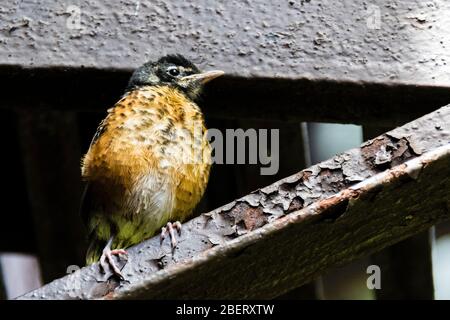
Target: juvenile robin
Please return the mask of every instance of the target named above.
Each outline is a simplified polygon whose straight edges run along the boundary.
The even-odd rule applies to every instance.
[[[124,249],[154,235],[161,229],[161,242],[169,235],[173,249],[177,245],[175,231],[181,232],[181,222],[189,218],[204,193],[209,177],[211,158],[211,149],[206,136],[203,114],[195,102],[205,83],[223,74],[222,71],[201,72],[196,66],[180,55],[168,55],[155,62],[149,62],[138,68],[133,74],[124,95],[108,112],[107,116],[101,123],[82,161],[82,178],[87,182],[82,202],[81,213],[88,230],[90,244],[87,251],[86,261],[89,265],[99,260],[104,272],[109,265],[115,274],[122,278],[121,272],[113,260],[113,255],[126,254]]]

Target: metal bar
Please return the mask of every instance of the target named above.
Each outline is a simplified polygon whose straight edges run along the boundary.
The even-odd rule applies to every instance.
[[[102,4],[86,0],[66,5],[49,0],[41,0],[38,4],[30,0],[19,5],[13,2],[3,4],[1,12],[0,55],[0,84],[3,89],[2,107],[21,108],[57,108],[73,110],[103,110],[112,105],[121,93],[132,69],[148,60],[153,60],[166,53],[183,53],[203,68],[223,68],[229,76],[210,85],[204,105],[207,114],[213,117],[275,119],[297,122],[310,121],[399,125],[432,111],[450,100],[450,54],[448,50],[448,38],[450,3],[444,0],[435,0],[432,6],[417,0],[403,1],[392,7],[390,0],[379,0],[374,4],[348,0],[338,2],[292,1],[281,4],[264,1],[211,3],[203,0],[191,4],[181,0],[124,3],[119,0],[112,0]],[[38,81],[46,84],[47,89],[34,85]]]
[[[382,288],[375,291],[375,295],[378,300],[409,299],[426,299],[430,300],[434,298],[433,270],[432,269],[432,255],[431,238],[434,233],[429,230],[402,241],[374,254],[370,259],[372,263],[379,266],[382,271]],[[370,139],[386,131],[386,128],[382,128],[370,126],[365,126],[363,129],[364,140]]]
[[[326,300],[343,299],[370,299],[371,293],[366,286],[366,280],[367,276],[366,271],[365,258],[355,260],[344,266],[331,269],[316,279],[321,294],[321,298]],[[344,151],[359,146],[363,141],[361,134],[361,129],[356,126],[340,125],[325,123],[307,123],[306,130],[310,141],[311,159],[311,163],[316,164]]]
[[[212,3],[205,0],[187,3],[183,0],[142,2],[124,2],[119,0],[97,3],[87,0],[80,0],[66,5],[49,0],[42,0],[38,2],[29,1],[19,4],[12,2],[4,3],[0,14],[2,31],[0,35],[2,63],[27,67],[89,67],[113,69],[133,69],[145,60],[158,58],[163,53],[185,53],[203,67],[224,68],[230,75],[248,78],[252,77],[298,79],[303,77],[313,79],[342,79],[371,82],[397,82],[418,85],[448,86],[450,82],[448,42],[450,3],[444,0],[434,0],[432,5],[416,0],[402,1],[393,6],[390,0],[379,0],[369,5],[359,1],[295,1],[280,3],[263,0]]]
[[[86,244],[84,231],[78,210],[81,196],[81,183],[79,169],[79,161],[81,154],[79,147],[77,122],[75,113],[64,113],[56,110],[40,112],[20,112],[18,130],[23,157],[23,162],[30,202],[30,207],[34,222],[38,255],[41,266],[44,282],[48,282],[58,277],[64,276],[69,265],[78,265],[83,262]]]
[[[359,148],[353,149],[254,192],[227,205],[186,222],[178,246],[172,255],[169,242],[161,246],[157,236],[129,249],[129,260],[122,271],[128,281],[121,284],[102,275],[97,264],[82,269],[22,297],[22,299],[53,299],[204,298],[273,298],[310,281],[332,267],[339,266],[379,250],[425,230],[436,223],[450,217],[450,105],[365,143]]]
[[[237,187],[239,194],[244,195],[270,184],[282,178],[290,175],[296,172],[300,169],[306,167],[305,154],[304,139],[300,124],[296,123],[289,123],[277,122],[268,120],[264,121],[238,120],[239,127],[245,130],[250,129],[274,129],[279,130],[280,140],[284,143],[280,145],[279,156],[279,169],[276,175],[261,175],[260,171],[260,165],[247,165],[237,167],[237,175],[238,180]],[[318,299],[316,292],[315,282],[311,282],[284,294],[276,298],[281,299],[314,300]]]
[[[228,76],[213,82],[205,88],[205,93],[200,102],[202,108],[208,118],[232,119],[275,120],[294,123],[305,121],[367,124],[392,127],[412,120],[434,110],[450,101],[450,86],[434,86],[413,84],[362,82],[336,80],[261,78],[254,78],[250,81],[244,77],[237,78]],[[0,68],[0,84],[4,90],[1,108],[10,108],[22,110],[40,110],[45,109],[71,111],[104,111],[118,100],[125,87],[131,71],[88,68],[41,68],[25,69],[21,67]],[[35,85],[37,83],[46,83],[47,91]],[[27,94],[23,95],[23,87],[27,87]]]
[[[6,300],[7,296],[6,291],[4,280],[5,280],[5,274],[2,265],[1,261],[0,260],[0,300]]]
[[[374,254],[371,258],[372,263],[379,266],[382,274],[382,282],[381,289],[375,292],[377,300],[403,300],[407,299],[420,300],[432,300],[434,297],[434,291],[432,261],[431,240],[433,236],[432,230],[428,230],[391,246],[379,252]]]
[[[23,170],[23,163],[18,135],[18,127],[16,112],[4,110],[2,114],[3,123],[0,129],[0,136],[6,137],[3,141],[3,147],[6,152],[7,149],[7,156],[0,157],[0,167],[4,169],[2,175],[3,181],[6,187],[2,193],[4,201],[2,209],[4,213],[2,216],[2,223],[5,227],[0,234],[0,252],[10,252],[35,253],[37,249],[33,221],[28,200],[24,173]]]

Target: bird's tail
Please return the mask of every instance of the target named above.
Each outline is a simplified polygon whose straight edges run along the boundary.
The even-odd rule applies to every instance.
[[[86,257],[86,265],[89,265],[99,261],[106,243],[105,241],[97,239],[96,240],[95,238],[90,240],[90,244],[87,250]]]

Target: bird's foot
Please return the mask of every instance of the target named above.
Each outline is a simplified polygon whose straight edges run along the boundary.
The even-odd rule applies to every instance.
[[[162,244],[164,240],[167,236],[168,233],[171,239],[171,243],[172,249],[175,249],[177,242],[176,236],[174,230],[175,228],[178,232],[178,235],[181,235],[181,222],[177,221],[173,223],[169,222],[166,225],[166,226],[161,229],[161,234],[160,239]]]
[[[125,279],[122,274],[119,268],[116,264],[114,258],[113,260],[113,255],[118,255],[122,254],[124,255],[128,255],[128,253],[123,249],[116,249],[112,250],[107,247],[103,250],[103,251],[102,255],[100,259],[100,264],[101,268],[105,274],[108,267],[108,266],[112,269],[113,273],[117,276],[122,280],[124,280]]]

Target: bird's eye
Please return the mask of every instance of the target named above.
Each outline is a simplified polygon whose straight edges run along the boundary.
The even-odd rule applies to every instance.
[[[174,66],[170,67],[167,69],[167,73],[172,76],[177,76],[181,73],[180,72],[177,67],[172,67]]]

